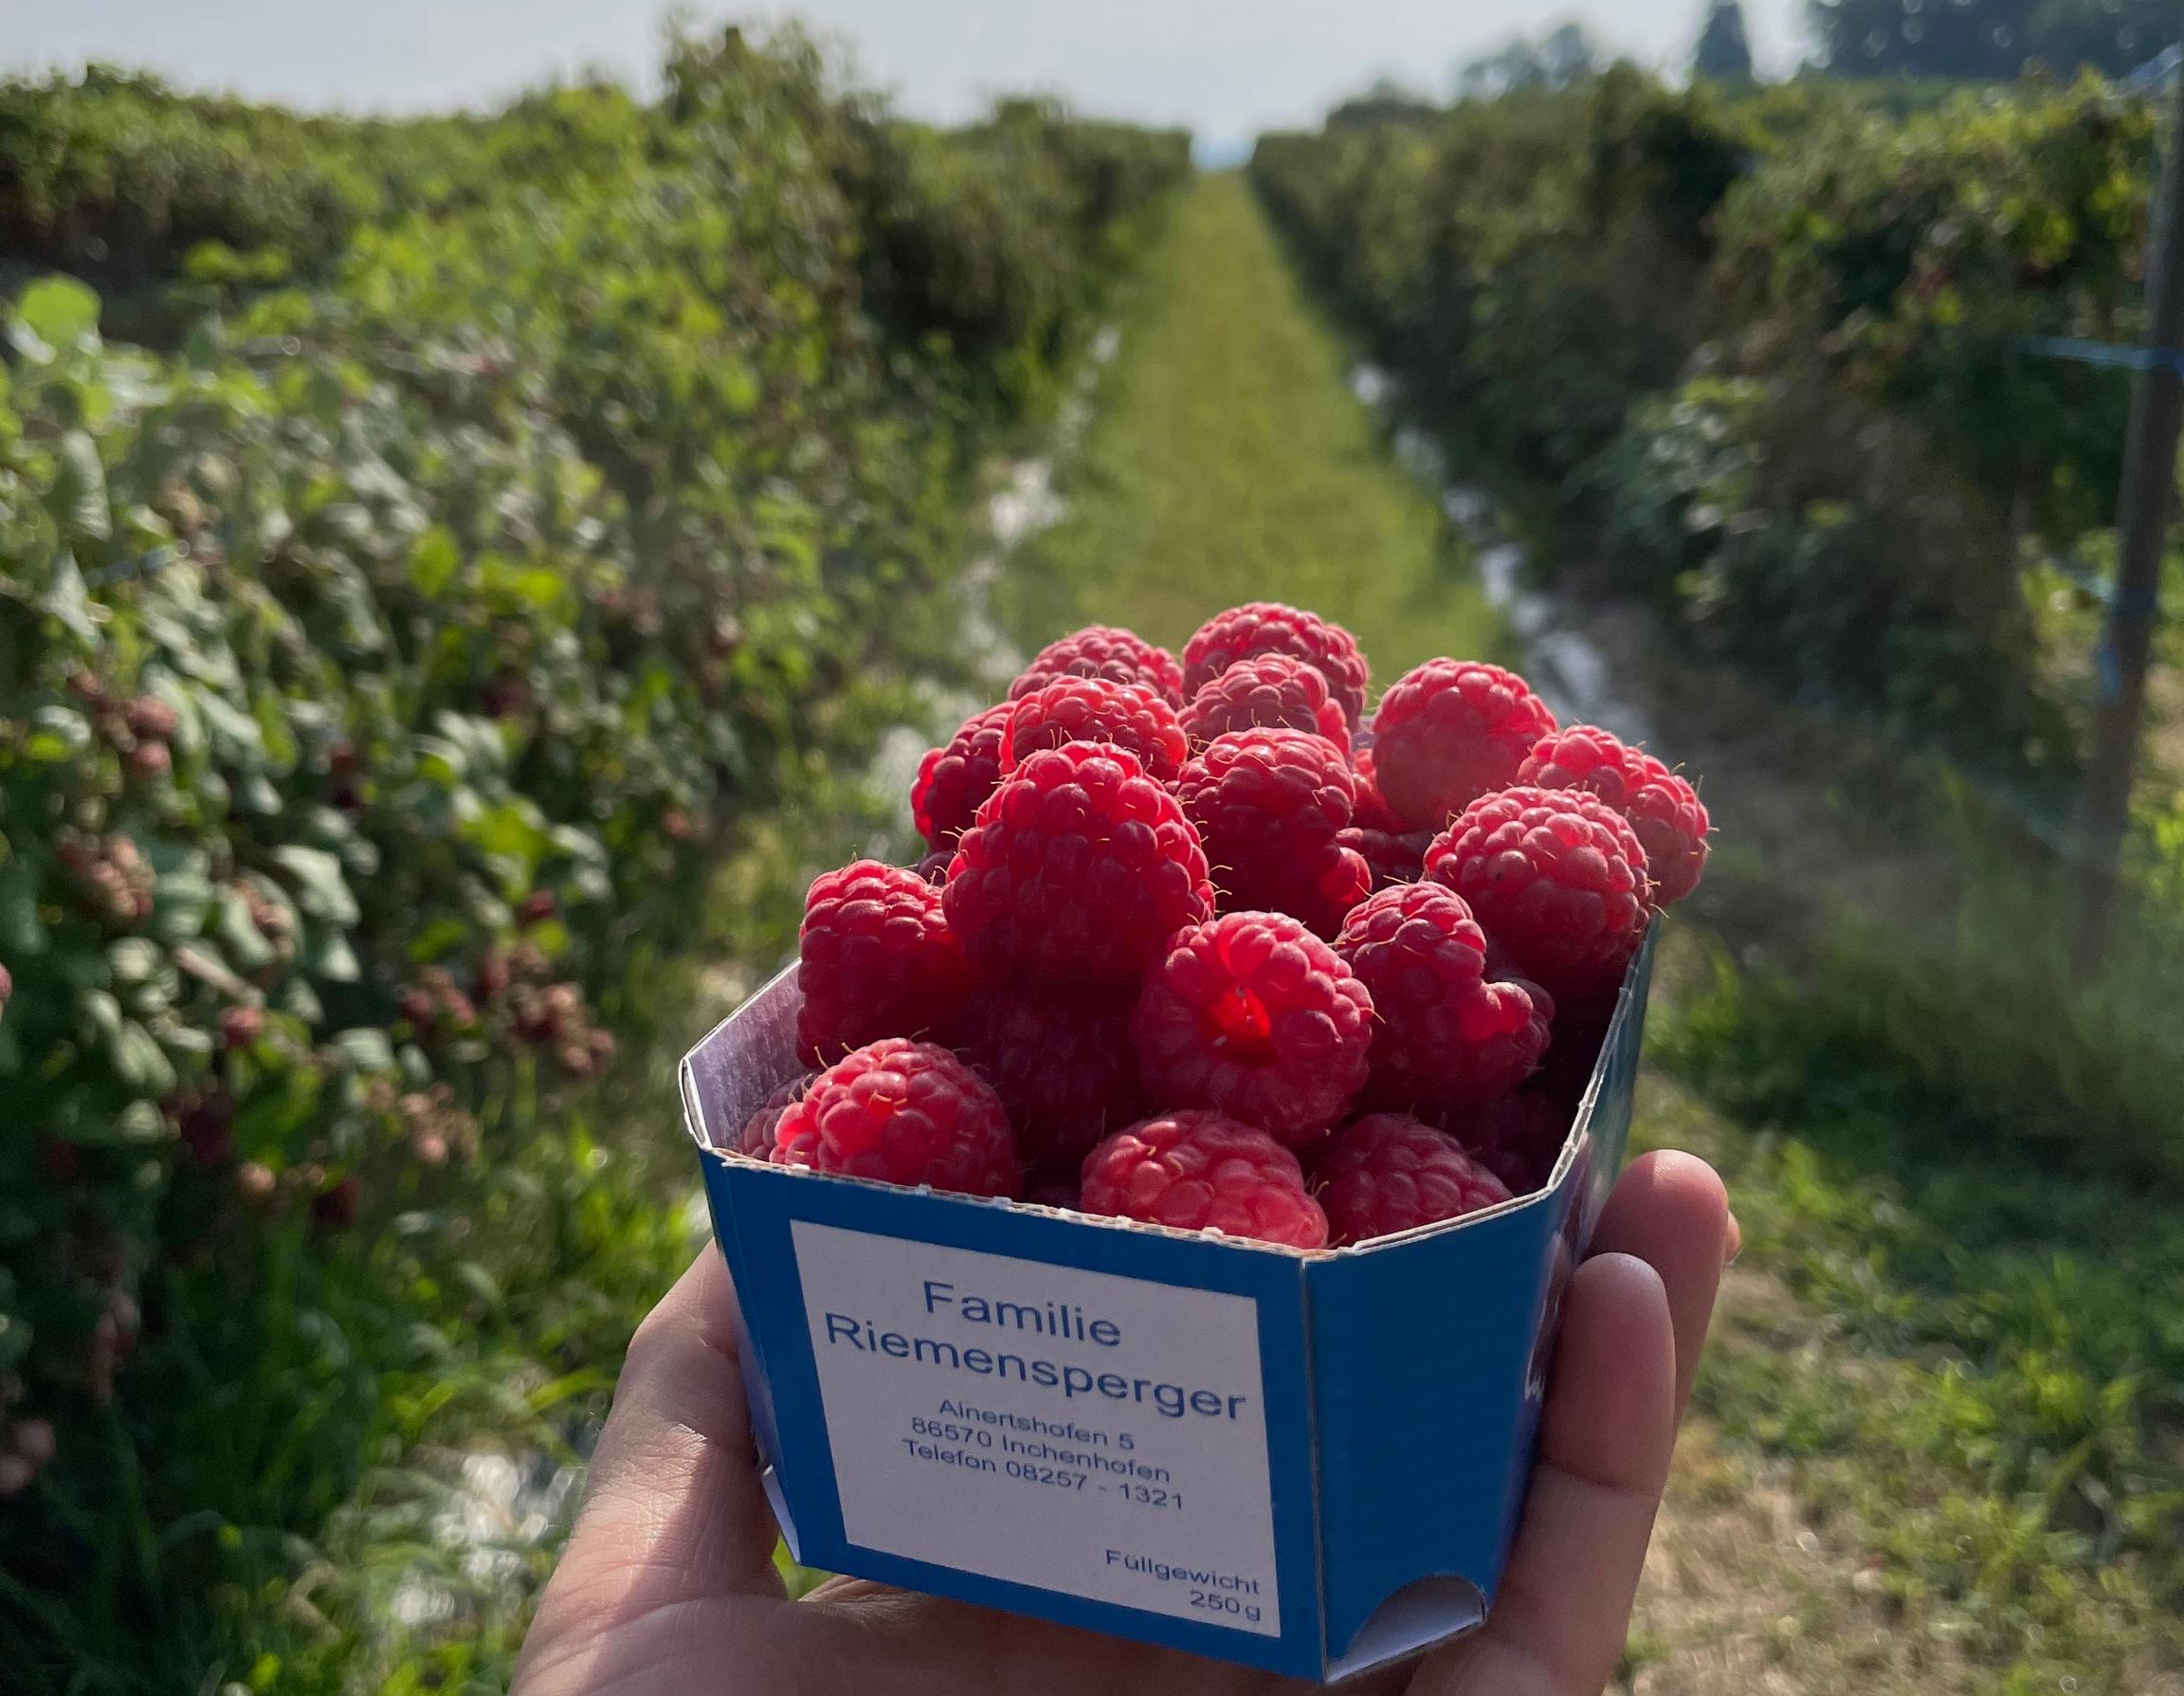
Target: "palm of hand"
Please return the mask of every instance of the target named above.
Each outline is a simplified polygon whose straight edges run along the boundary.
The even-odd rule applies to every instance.
[[[757,1476],[730,1319],[734,1295],[719,1256],[708,1249],[634,1338],[569,1549],[542,1601],[516,1678],[515,1696],[833,1696],[877,1689],[906,1696],[1240,1695],[1307,1687],[1192,1656],[855,1580],[831,1579],[804,1601],[789,1601],[772,1559],[777,1532]],[[1633,1163],[1617,1186],[1570,1291],[1523,1524],[1488,1626],[1447,1649],[1344,1687],[1373,1696],[1590,1696],[1603,1687],[1621,1651],[1637,1578],[1724,1260],[1737,1236],[1718,1177],[1689,1156],[1651,1155]]]

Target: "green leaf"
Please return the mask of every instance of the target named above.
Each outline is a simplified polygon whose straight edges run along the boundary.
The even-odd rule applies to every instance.
[[[273,961],[276,952],[251,919],[248,904],[238,895],[228,893],[218,898],[213,932],[230,964],[244,975],[253,974]]]
[[[410,939],[407,948],[410,957],[418,962],[432,961],[464,946],[471,935],[470,927],[460,919],[444,916],[424,923]]]
[[[55,557],[46,590],[37,601],[39,609],[59,622],[81,642],[89,645],[98,641],[100,613],[93,607],[82,574],[72,553],[63,548]]]
[[[173,1091],[178,1082],[174,1069],[157,1041],[139,1024],[130,1019],[124,1022],[113,1048],[115,1067],[119,1079],[139,1096],[160,1098]]]
[[[80,428],[64,433],[56,454],[56,473],[49,499],[50,509],[64,535],[84,537],[102,542],[111,538],[112,527],[104,472],[94,438]]]
[[[391,1047],[384,1031],[376,1028],[365,1027],[338,1032],[330,1039],[330,1045],[353,1069],[367,1072],[389,1072],[395,1069],[395,1061]]]
[[[56,764],[70,762],[84,753],[91,746],[92,731],[89,722],[76,710],[55,704],[38,708],[30,718],[30,733],[23,746],[24,757],[34,763]]]
[[[329,851],[294,845],[285,845],[274,850],[271,858],[294,879],[297,902],[303,914],[342,929],[357,923],[360,912],[345,880],[339,861]]]
[[[24,958],[45,953],[49,944],[48,933],[38,918],[38,883],[35,871],[28,863],[18,858],[0,867],[0,958]]]
[[[323,1022],[325,1015],[323,1005],[306,978],[300,976],[290,976],[275,994],[274,1004],[277,1010],[314,1027]]]
[[[155,886],[155,909],[151,928],[157,938],[172,942],[201,935],[215,892],[209,879],[192,870],[162,876]]]
[[[552,846],[552,839],[535,804],[519,797],[513,797],[482,812],[464,826],[464,837],[483,853],[509,858],[526,871],[535,866]]]
[[[255,718],[211,691],[199,694],[198,702],[215,753],[228,760],[265,756],[265,745],[263,728]]]
[[[444,525],[434,523],[419,538],[410,560],[410,580],[421,594],[430,598],[440,597],[453,581],[461,563],[460,548],[453,532]]]
[[[234,791],[234,803],[239,812],[261,817],[276,817],[282,812],[282,801],[278,791],[264,772],[252,771],[243,775]]]
[[[346,936],[341,931],[314,927],[305,966],[317,977],[329,982],[344,983],[357,981],[361,976],[360,963]]]
[[[57,349],[71,346],[87,334],[97,331],[100,300],[96,292],[82,283],[67,277],[55,275],[42,278],[26,288],[15,305],[18,317],[37,335]]]
[[[455,1268],[456,1278],[478,1299],[488,1306],[497,1308],[502,1304],[503,1296],[499,1285],[487,1268],[474,1261],[463,1261]]]
[[[85,1029],[97,1040],[108,1046],[118,1046],[121,1035],[124,1019],[118,1001],[105,990],[89,990],[80,996],[78,1005]]]
[[[124,986],[143,983],[151,979],[164,962],[164,955],[155,942],[141,937],[119,939],[108,946],[108,959],[114,981]]]

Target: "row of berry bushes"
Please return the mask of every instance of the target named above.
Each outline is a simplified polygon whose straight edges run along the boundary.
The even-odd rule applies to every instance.
[[[2019,566],[2035,550],[2067,550],[2109,516],[2127,389],[2118,374],[2037,356],[2027,340],[2048,335],[2129,340],[2137,324],[2156,115],[2090,81],[2072,89],[1968,95],[1902,117],[1853,90],[1671,91],[1622,67],[1573,92],[1465,103],[1445,114],[1264,139],[1253,161],[1254,181],[1306,259],[1428,406],[1549,485],[1610,544],[1602,570],[1673,611],[1692,634],[1784,680],[1803,698],[1955,739],[2013,765],[2067,766],[2068,720],[2040,663]]]
[[[797,790],[829,751],[867,740],[921,648],[919,607],[956,569],[980,447],[1046,395],[1101,282],[1128,259],[1188,161],[1187,140],[1015,106],[961,135],[912,130],[829,84],[809,46],[728,35],[673,44],[657,104],[602,86],[540,95],[497,119],[367,128],[325,144],[352,164],[386,137],[464,168],[410,205],[355,203],[324,228],[244,181],[217,217],[182,210],[207,177],[188,147],[159,183],[113,183],[175,238],[276,243],[321,273],[312,287],[243,289],[160,352],[101,338],[99,296],[78,278],[40,277],[11,302],[0,384],[0,1639],[10,1662],[66,1683],[58,1598],[91,1586],[126,1618],[134,1583],[194,1597],[231,1578],[241,1537],[310,1533],[369,1458],[342,1450],[329,1401],[361,1395],[341,1340],[309,1324],[313,1270],[353,1242],[398,1242],[413,1277],[446,1285],[467,1262],[468,1198],[553,1089],[607,1065],[615,1042],[597,1012],[643,954],[683,932],[712,849]],[[96,79],[67,88],[74,122],[140,137],[145,86]],[[45,179],[87,228],[105,216],[73,155]],[[216,137],[233,110],[161,101],[177,136]],[[235,145],[306,178],[318,164],[243,130]],[[107,1506],[122,1499],[151,1559],[119,1559]],[[276,1329],[302,1352],[270,1375],[252,1355]]]

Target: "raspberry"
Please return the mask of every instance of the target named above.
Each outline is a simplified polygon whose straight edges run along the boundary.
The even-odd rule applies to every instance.
[[[1532,1085],[1485,1103],[1468,1107],[1443,1120],[1444,1125],[1477,1163],[1494,1174],[1515,1194],[1527,1194],[1540,1187],[1550,1175],[1573,1122],[1572,1110],[1551,1091]]]
[[[1128,1029],[1134,994],[1038,991],[1009,984],[974,993],[964,1013],[960,1052],[994,1087],[1014,1125],[1025,1160],[1036,1173],[1076,1172],[1085,1153],[1105,1135],[1146,1112]]]
[[[1438,1111],[1507,1094],[1536,1069],[1547,1049],[1553,1007],[1543,993],[1522,983],[1486,977],[1486,938],[1463,899],[1436,883],[1397,885],[1372,897],[1351,913],[1334,948],[1371,994],[1374,1012],[1367,1095],[1373,1103]]]
[[[1378,790],[1407,830],[1438,830],[1479,795],[1509,786],[1536,741],[1556,729],[1555,717],[1516,674],[1484,663],[1435,659],[1409,672],[1387,691],[1376,709],[1372,755]]]
[[[821,1073],[779,1120],[776,1161],[835,1174],[973,1194],[1016,1196],[1022,1181],[1014,1135],[993,1089],[956,1056],[933,1044],[890,1037],[859,1049]]]
[[[1628,746],[1605,729],[1577,724],[1539,739],[1519,772],[1517,782],[1548,790],[1574,789],[1592,793],[1627,817],[1646,852],[1655,904],[1664,906],[1685,898],[1698,884],[1707,859],[1708,815],[1693,786],[1653,756]]]
[[[1072,743],[1030,754],[998,787],[960,843],[942,894],[946,916],[974,962],[1063,983],[1135,977],[1174,931],[1209,917],[1213,903],[1204,851],[1173,795],[1147,775],[1134,756],[1110,744]]]
[[[155,697],[141,696],[131,702],[126,710],[126,722],[131,735],[141,740],[165,740],[173,739],[180,728],[178,715],[172,705]]]
[[[1468,1157],[1455,1139],[1406,1114],[1385,1113],[1362,1118],[1338,1131],[1317,1165],[1313,1191],[1326,1214],[1331,1246],[1354,1245],[1439,1221],[1456,1218],[1512,1198],[1502,1181]]]
[[[755,1159],[769,1160],[775,1156],[778,1124],[788,1109],[801,1100],[815,1074],[804,1072],[776,1088],[744,1124],[737,1137],[737,1151]]]
[[[1018,700],[1055,679],[1066,676],[1101,678],[1113,682],[1139,684],[1154,690],[1172,706],[1180,706],[1184,697],[1181,673],[1174,655],[1123,629],[1093,625],[1064,637],[1042,648],[1009,689],[1009,700]]]
[[[1324,736],[1347,754],[1350,744],[1350,728],[1340,703],[1334,700],[1324,676],[1310,664],[1284,653],[1264,653],[1236,663],[1199,688],[1182,714],[1182,726],[1193,746],[1201,746],[1225,733],[1257,727],[1287,728]]]
[[[1001,774],[1001,757],[1012,706],[1005,703],[982,711],[967,720],[945,746],[926,753],[912,789],[914,822],[934,849],[947,851],[974,821],[977,810],[997,784]]]
[[[1178,1106],[1210,1107],[1261,1126],[1293,1147],[1306,1145],[1336,1121],[1367,1078],[1367,1058],[1374,1010],[1369,993],[1334,951],[1293,918],[1272,913],[1238,913],[1183,930],[1149,969],[1130,1024],[1144,1081],[1154,1099]]]
[[[1177,799],[1206,848],[1222,911],[1280,911],[1301,919],[1321,936],[1332,936],[1345,913],[1370,891],[1371,872],[1360,854],[1337,840],[1350,823],[1356,782],[1338,749],[1324,738],[1293,729],[1250,729],[1220,735],[1185,767],[1175,786]]]
[[[1354,750],[1353,764],[1356,778],[1357,801],[1353,820],[1358,827],[1398,835],[1406,833],[1409,828],[1389,806],[1379,789],[1374,749],[1362,744]]]
[[[913,869],[921,880],[937,888],[945,884],[947,872],[953,858],[953,848],[933,851],[921,857]]]
[[[1426,856],[1426,876],[1464,896],[1480,923],[1504,947],[1525,976],[1542,985],[1558,1002],[1579,1003],[1614,992],[1644,937],[1649,914],[1645,852],[1628,822],[1608,805],[1583,791],[1516,788],[1481,797],[1434,840]]]
[[[1193,695],[1239,661],[1269,653],[1287,654],[1314,666],[1324,677],[1349,725],[1356,727],[1361,721],[1369,671],[1356,640],[1348,631],[1310,612],[1277,603],[1253,602],[1218,613],[1199,628],[1184,650],[1183,687]]]
[[[941,894],[915,871],[861,860],[815,879],[808,893],[802,927],[798,981],[803,997],[798,1018],[798,1055],[809,1065],[823,1064],[878,1038],[951,1031],[969,986],[969,972],[961,946],[946,925]]]
[[[1325,1246],[1328,1222],[1307,1192],[1296,1156],[1263,1130],[1216,1112],[1184,1110],[1148,1120],[1115,1134],[1094,1149],[1084,1161],[1080,1207],[1085,1212],[1131,1218],[1182,1230],[1216,1230],[1228,1235],[1309,1249]]]
[[[1392,833],[1381,830],[1353,827],[1337,834],[1339,846],[1356,852],[1367,864],[1373,891],[1415,882],[1423,875],[1423,857],[1433,837],[1431,832]]]
[[[1008,775],[1028,753],[1071,742],[1107,742],[1129,750],[1158,783],[1173,784],[1188,755],[1188,744],[1174,708],[1150,687],[1095,678],[1061,677],[1022,697],[1012,710],[1001,753],[1001,772]]]

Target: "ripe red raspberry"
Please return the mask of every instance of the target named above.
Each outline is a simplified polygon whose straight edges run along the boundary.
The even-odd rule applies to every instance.
[[[1516,674],[1484,663],[1435,659],[1410,671],[1387,691],[1376,709],[1372,755],[1378,790],[1408,830],[1438,830],[1479,795],[1509,786],[1536,741],[1556,729],[1555,717]]]
[[[1135,756],[1106,743],[1072,743],[1032,754],[1000,784],[960,843],[942,894],[947,919],[974,962],[1063,985],[1134,977],[1176,930],[1209,917],[1213,903],[1204,851],[1172,793],[1146,775]]]
[[[1644,937],[1649,915],[1645,851],[1626,820],[1598,798],[1580,791],[1516,788],[1481,797],[1434,840],[1426,856],[1426,876],[1462,894],[1484,929],[1505,947],[1525,977],[1541,984],[1558,1003],[1578,1004],[1615,991]]]
[[[1359,854],[1370,870],[1372,891],[1416,882],[1423,874],[1423,857],[1432,839],[1432,832],[1394,833],[1354,826],[1338,833],[1338,844]]]
[[[1325,1246],[1328,1222],[1308,1193],[1296,1156],[1263,1130],[1216,1112],[1184,1110],[1151,1119],[1113,1135],[1092,1151],[1084,1162],[1080,1206],[1083,1212],[1131,1218],[1182,1230],[1216,1230],[1227,1235],[1309,1249]]]
[[[1018,700],[1061,676],[1094,677],[1115,682],[1140,684],[1156,691],[1171,706],[1179,706],[1184,698],[1181,673],[1174,655],[1123,629],[1093,625],[1064,637],[1043,647],[1010,686],[1009,700]]]
[[[1184,651],[1183,687],[1193,695],[1239,661],[1269,653],[1283,653],[1299,659],[1320,670],[1353,729],[1361,721],[1369,670],[1356,639],[1347,630],[1310,612],[1278,603],[1252,602],[1215,614],[1192,636]]]
[[[1020,698],[1012,710],[1001,753],[1001,773],[1011,773],[1028,753],[1071,742],[1108,742],[1131,751],[1156,781],[1172,785],[1189,754],[1188,743],[1174,708],[1150,687],[1095,678],[1065,677],[1057,679]]]
[[[978,713],[966,721],[945,746],[925,754],[911,793],[916,826],[935,850],[951,851],[961,833],[973,825],[978,809],[998,783],[1001,771],[1001,754],[1013,706],[1006,702]]]
[[[126,710],[126,721],[130,733],[140,740],[168,740],[175,736],[179,728],[178,715],[172,705],[155,697],[141,695],[131,702]]]
[[[1408,833],[1409,828],[1393,812],[1379,790],[1373,747],[1360,745],[1354,751],[1353,765],[1356,777],[1357,800],[1354,820],[1358,827],[1396,835]]]
[[[737,1136],[737,1152],[756,1159],[769,1160],[774,1158],[779,1122],[789,1108],[800,1101],[816,1074],[802,1073],[776,1088],[744,1124]]]
[[[1476,1162],[1494,1174],[1515,1194],[1528,1194],[1546,1183],[1574,1117],[1569,1105],[1552,1092],[1534,1084],[1488,1103],[1468,1107],[1444,1118],[1443,1124]]]
[[[965,1009],[959,1049],[994,1087],[1016,1129],[1023,1158],[1035,1173],[1075,1175],[1086,1152],[1102,1138],[1147,1111],[1128,1030],[1135,992],[1048,992],[1004,984],[975,993]]]
[[[948,869],[953,858],[953,848],[947,849],[936,850],[921,857],[913,869],[921,880],[937,888],[944,884]]]
[[[782,1117],[776,1130],[776,1161],[835,1174],[973,1194],[1016,1196],[1023,1180],[1013,1133],[995,1092],[956,1055],[933,1044],[890,1037],[863,1047],[822,1072]]]
[[[1328,1220],[1330,1246],[1352,1245],[1473,1213],[1510,1199],[1511,1192],[1498,1177],[1469,1158],[1453,1138],[1408,1115],[1388,1112],[1362,1118],[1338,1130],[1317,1164],[1313,1190]]]
[[[880,1037],[951,1034],[969,986],[969,971],[961,945],[947,926],[940,891],[911,870],[861,860],[814,880],[808,894],[800,937],[798,1052],[807,1065],[822,1065]]]
[[[1285,653],[1263,653],[1236,663],[1199,688],[1182,713],[1182,726],[1192,746],[1201,746],[1228,732],[1257,727],[1287,728],[1323,736],[1347,754],[1350,746],[1350,728],[1340,703],[1333,698],[1325,678],[1314,666]]]
[[[1143,1078],[1153,1099],[1177,1106],[1209,1107],[1261,1126],[1293,1148],[1308,1145],[1338,1119],[1365,1081],[1374,1008],[1369,993],[1329,946],[1285,914],[1237,913],[1181,931],[1148,970],[1131,1025]]]
[[[1488,945],[1465,900],[1436,883],[1394,886],[1371,897],[1351,913],[1334,947],[1372,995],[1374,1013],[1367,1100],[1433,1113],[1508,1093],[1537,1069],[1548,1046],[1553,1007],[1543,992],[1520,981],[1496,981],[1485,975]]]
[[[1574,789],[1592,793],[1627,817],[1646,852],[1655,904],[1665,906],[1686,897],[1699,884],[1707,859],[1708,815],[1693,786],[1653,756],[1628,746],[1607,730],[1577,724],[1539,739],[1518,774],[1518,783],[1550,790]]]
[[[1293,729],[1250,729],[1220,735],[1185,767],[1175,786],[1177,799],[1204,847],[1223,912],[1279,911],[1300,918],[1321,936],[1333,936],[1346,912],[1369,892],[1372,873],[1360,854],[1338,839],[1350,823],[1356,781],[1338,749],[1324,738]]]

